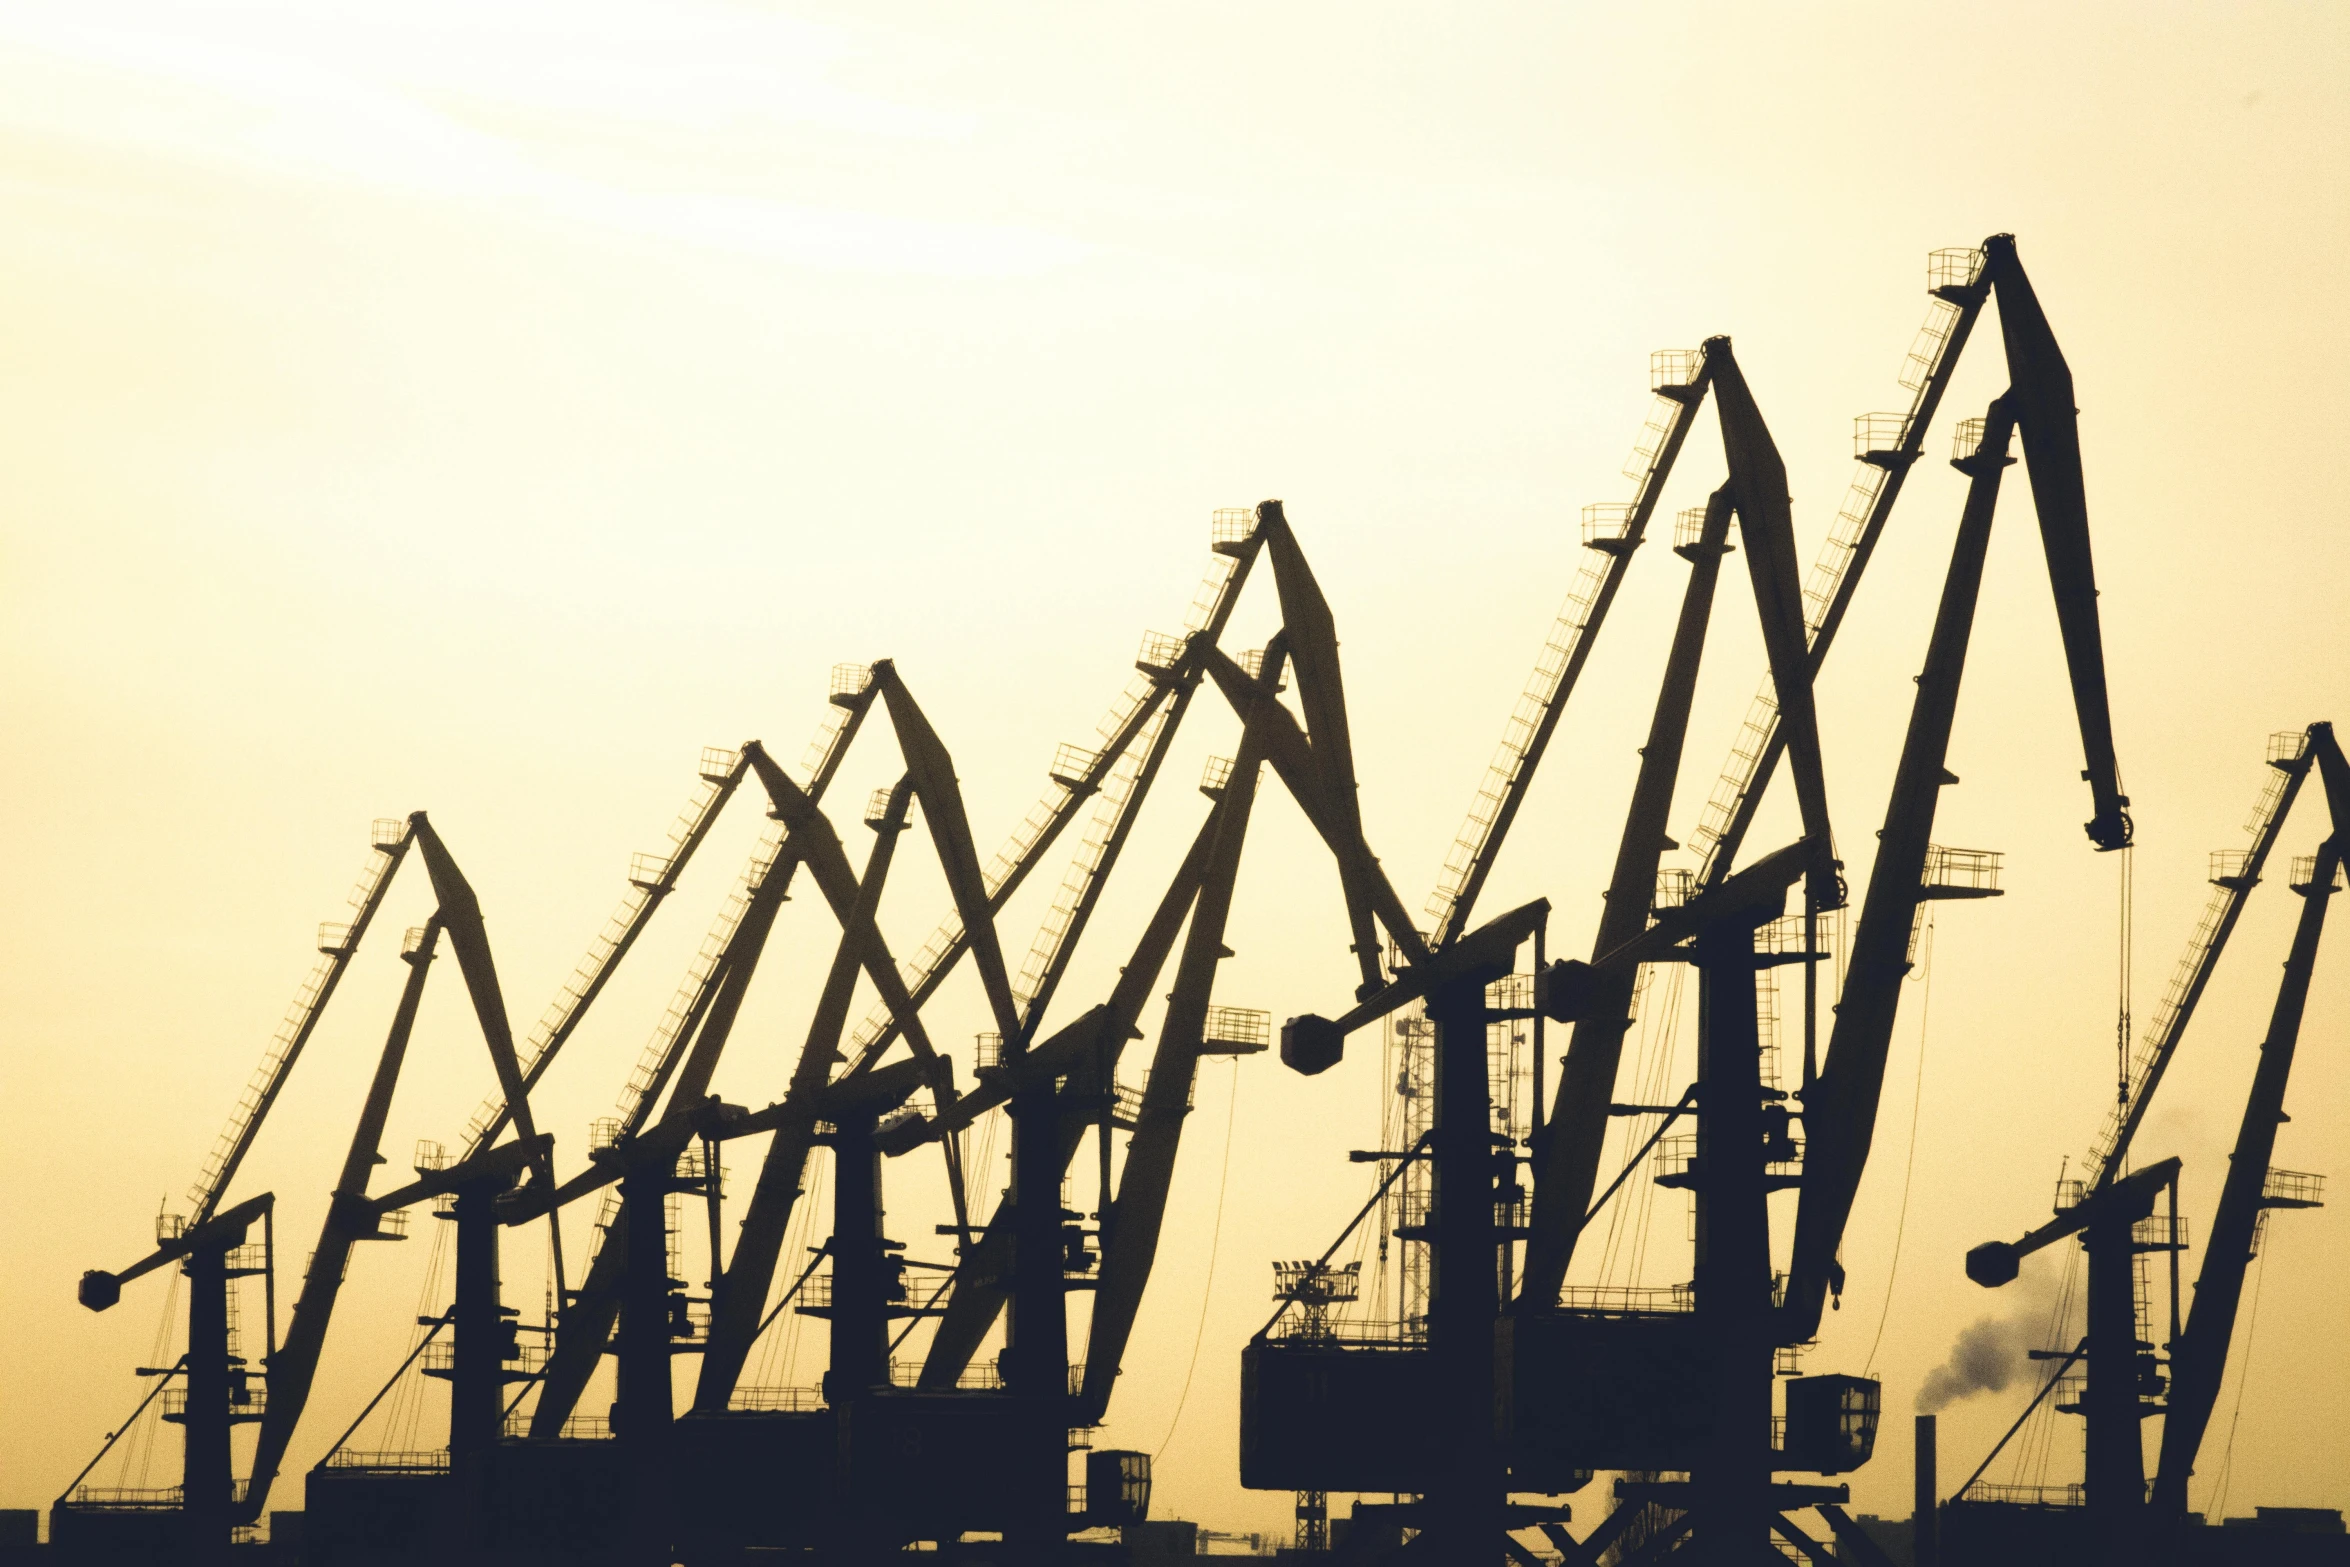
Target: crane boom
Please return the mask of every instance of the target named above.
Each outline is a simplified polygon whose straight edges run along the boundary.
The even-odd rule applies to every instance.
[[[1265,533],[1313,766],[1319,777],[1322,809],[1338,838],[1351,846],[1362,843],[1362,827],[1334,618],[1278,502],[1268,501],[1260,510],[1259,532]],[[1379,945],[1374,928],[1366,853],[1340,852],[1338,866],[1361,984],[1358,996],[1377,990],[1383,982]],[[1243,714],[1244,723],[1266,703],[1252,698]]]
[[[2300,731],[2272,737],[2269,777],[2246,822],[2252,845],[2235,866],[2214,876],[2211,896],[2132,1062],[2125,1101],[2115,1106],[2087,1162],[2092,1184],[2102,1184],[2126,1168],[2127,1153],[2263,868],[2309,769],[2309,737]]]
[[[455,955],[519,1139],[528,1142],[537,1136],[478,898],[422,810],[409,816],[410,835],[423,857],[439,906],[439,916]],[[542,1162],[537,1171],[546,1186],[554,1185],[551,1163]]]
[[[2053,1219],[2014,1242],[1987,1242],[1968,1251],[1964,1270],[1971,1281],[1994,1289],[2016,1278],[2021,1260],[2056,1242],[2117,1216],[2126,1224],[2147,1217],[2158,1194],[2178,1177],[2182,1163],[2173,1157],[2144,1168],[2060,1210]]]
[[[1020,1022],[966,812],[948,751],[889,660],[873,666],[900,747],[969,947],[998,1030],[1008,1043],[1019,1038]]]
[[[348,899],[354,914],[347,924],[328,923],[320,930],[320,960],[308,975],[214,1146],[201,1175],[190,1190],[190,1224],[201,1224],[213,1215],[324,1012],[410,845],[406,825],[394,818],[376,822],[372,836],[374,855]]]
[[[2277,1198],[2270,1193],[2270,1163],[2278,1126],[2287,1119],[2284,1102],[2325,919],[2350,841],[2350,770],[2330,724],[2313,724],[2307,733],[2328,802],[2331,829],[2315,854],[2308,881],[2293,888],[2304,900],[2197,1278],[2192,1309],[2172,1353],[2171,1388],[2154,1491],[2155,1509],[2174,1520],[2186,1514],[2188,1481],[2220,1389],[2247,1268],[2257,1245],[2259,1220],[2266,1207],[2308,1204]]]
[[[1932,252],[1928,266],[1929,314],[1906,357],[1901,382],[1914,394],[1907,412],[1891,417],[1891,432],[1878,428],[1889,416],[1862,416],[1857,429],[1855,476],[1804,588],[1808,652],[1816,678],[1902,489],[1988,295],[1982,250],[1962,247]],[[1784,749],[1772,681],[1766,674],[1690,840],[1701,856],[1698,883],[1708,886],[1728,874]]]
[[[1442,948],[1464,930],[1602,627],[1706,392],[1703,350],[1695,355],[1667,352],[1653,355],[1651,380],[1656,404],[1635,457],[1637,487],[1617,538],[1586,542],[1596,558],[1586,558],[1546,638],[1425,908],[1432,921],[1430,944]]]
[[[411,966],[382,1052],[297,1297],[286,1335],[267,1363],[268,1390],[247,1491],[241,1502],[240,1519],[259,1517],[307,1402],[353,1245],[362,1240],[380,1238],[377,1210],[366,1201],[367,1187],[378,1159],[381,1139],[441,929],[437,914],[422,930],[420,938],[402,957]]]
[[[1612,952],[1648,927],[1668,814],[1685,744],[1686,732],[1732,513],[1731,494],[1722,488],[1710,499],[1700,538],[1680,551],[1692,563],[1672,644],[1594,943],[1595,957]],[[1639,971],[1637,965],[1592,974],[1576,1020],[1555,1117],[1545,1125],[1542,1161],[1552,1140],[1596,1148],[1604,1130]],[[1540,1300],[1544,1281],[1563,1275],[1589,1194],[1575,1198],[1570,1184],[1563,1215],[1559,1187],[1543,1194],[1538,1180],[1536,1205],[1529,1229],[1525,1275]]]
[[[2126,847],[2131,836],[2126,797],[2121,795],[2110,718],[2072,376],[2007,234],[1986,240],[1987,273],[1997,295],[2013,400],[2047,560],[2056,591],[2059,626],[2085,754],[2084,778],[2092,787],[2093,815],[2085,830],[2100,850]]]
[[[1946,764],[2000,485],[2014,428],[2014,410],[2000,399],[1990,405],[1978,443],[1953,460],[1970,484],[1875,854],[1851,959],[1837,1008],[1824,1068],[1802,1101],[1807,1144],[1781,1340],[1795,1343],[1814,1336],[1829,1288],[1842,1285],[1837,1255],[1871,1145],[1886,1064],[1918,910],[1926,899],[1951,890],[1928,887],[1931,839],[1941,789],[1952,780]]]
[[[1077,1420],[1090,1425],[1105,1413],[1156,1256],[1180,1139],[1204,1046],[1207,1014],[1219,963],[1228,953],[1224,940],[1242,850],[1247,833],[1263,757],[1246,731],[1219,803],[1211,854],[1204,870],[1113,1204],[1105,1203],[1101,1264],[1090,1322]],[[1260,676],[1258,702],[1272,704],[1282,674],[1279,647],[1269,651]],[[1105,1072],[1102,1088],[1109,1091],[1115,1080]]]

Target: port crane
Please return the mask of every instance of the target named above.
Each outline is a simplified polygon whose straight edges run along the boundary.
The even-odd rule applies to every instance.
[[[187,1349],[178,1366],[150,1374],[185,1377],[178,1418],[185,1431],[182,1487],[177,1498],[161,1509],[189,1549],[209,1548],[260,1516],[292,1431],[303,1411],[353,1243],[399,1238],[379,1222],[415,1196],[370,1201],[365,1192],[434,949],[444,933],[457,957],[494,1070],[515,1106],[516,1141],[495,1155],[509,1184],[524,1166],[542,1183],[550,1176],[550,1140],[535,1133],[477,896],[424,812],[397,823],[377,823],[374,861],[351,898],[356,918],[321,929],[322,963],[301,994],[193,1193],[196,1222],[168,1226],[155,1251],[123,1272],[85,1272],[77,1292],[84,1307],[100,1312],[117,1304],[124,1283],[176,1262],[190,1280]],[[403,945],[410,972],[284,1344],[276,1338],[273,1245],[254,1257],[244,1244],[256,1220],[273,1229],[274,1196],[266,1193],[222,1210],[221,1201],[388,891],[394,873],[411,847],[423,858],[436,900],[436,914]],[[258,1272],[273,1281],[262,1388],[231,1348],[230,1281]],[[261,1425],[253,1475],[240,1489],[233,1479],[230,1432],[241,1421]],[[73,1521],[68,1532],[109,1529],[108,1515],[138,1510],[102,1505],[78,1509],[69,1489],[59,1511]]]
[[[2218,1396],[2248,1266],[2257,1251],[2268,1211],[2319,1206],[2322,1179],[2270,1164],[2330,898],[2339,890],[2350,822],[2350,767],[2329,722],[2270,737],[2270,775],[2249,819],[2250,849],[2214,853],[2212,896],[2091,1159],[2087,1178],[2060,1186],[2057,1216],[2016,1242],[1988,1242],[1967,1253],[1966,1275],[1981,1286],[1996,1287],[2015,1278],[2022,1257],[2077,1234],[2089,1258],[2085,1336],[1978,1470],[1977,1477],[2075,1362],[2086,1364],[2077,1409],[2086,1419],[2086,1544],[2112,1562],[2147,1560],[2184,1548],[2189,1481]],[[2313,771],[2320,778],[2330,826],[2316,853],[2295,861],[2288,884],[2303,901],[2186,1316],[2178,1321],[2177,1259],[2185,1244],[2177,1212],[2178,1158],[2131,1170],[2127,1156],[2298,795]],[[2172,1257],[2173,1297],[2167,1387],[2155,1346],[2142,1337],[2136,1259],[2151,1251]],[[2157,1412],[2164,1417],[2158,1465],[2149,1499],[2140,1426]],[[2168,1218],[2154,1220],[2155,1203],[2168,1193]]]

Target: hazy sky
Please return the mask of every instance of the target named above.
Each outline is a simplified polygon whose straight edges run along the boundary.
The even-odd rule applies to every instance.
[[[1086,736],[1148,629],[1174,630],[1205,566],[1209,511],[1282,496],[1340,620],[1369,834],[1417,908],[1580,557],[1579,508],[1630,494],[1617,469],[1645,414],[1646,353],[1727,332],[1786,456],[1807,561],[1845,490],[1853,414],[1894,407],[1930,250],[2012,230],[2076,374],[2120,755],[2139,826],[2135,997],[2148,1015],[2203,901],[2207,850],[2237,846],[2269,731],[2347,717],[2342,255],[2350,248],[2350,24],[2334,6],[1136,7],[640,3],[187,6],[83,0],[0,7],[0,726],[10,897],[0,918],[11,1265],[0,1279],[0,1505],[46,1506],[137,1399],[169,1284],[150,1277],[101,1317],[72,1304],[75,1276],[142,1256],[159,1196],[178,1205],[365,853],[369,818],[428,808],[483,899],[517,1026],[536,1016],[693,785],[696,749],[758,736],[794,765],[837,660],[893,656],[954,750],[984,854],[1042,791],[1054,744]],[[1854,1478],[1857,1508],[1907,1513],[1906,1411],[1960,1329],[2010,1306],[1963,1281],[1963,1250],[2043,1219],[2061,1161],[2086,1150],[2112,1091],[2117,866],[2081,836],[2088,805],[2037,541],[2020,482],[2002,507],[1937,838],[2008,851],[2004,899],[1946,910],[1897,1034],[1875,1160],[1843,1255],[1852,1282],[1808,1368],[1874,1370],[1886,1380],[1887,1456]],[[1158,1450],[1160,1511],[1286,1532],[1291,1499],[1236,1484],[1237,1348],[1269,1308],[1270,1258],[1316,1255],[1361,1199],[1385,1084],[1371,1039],[1309,1081],[1262,1058],[1204,1069],[1156,1279],[1103,1441]],[[2234,1431],[2226,1505],[2350,1505],[2339,1331],[2350,1223],[2334,1208],[2277,1216],[2194,1497],[2204,1507]],[[1549,896],[1554,952],[1587,947],[1682,576],[1658,549],[1639,561],[1485,906]],[[1866,868],[1964,481],[1921,464],[1821,688],[1831,803],[1856,882]],[[1286,1014],[1341,1005],[1351,984],[1334,878],[1293,807],[1268,799],[1244,871],[1218,1000]],[[2257,898],[2139,1150],[2185,1156],[2195,1236],[2207,1225],[2294,910],[2278,876]],[[278,1192],[292,1291],[400,973],[378,933],[238,1187]],[[652,1028],[758,829],[746,800],[724,824],[542,1096],[569,1169]],[[362,1253],[278,1504],[396,1363],[427,1287],[428,1219],[412,1242]],[[1062,1002],[1065,1016],[1099,996],[1204,808],[1188,783],[1235,726],[1203,700]],[[819,899],[795,902],[718,1086],[752,1104],[780,1093],[831,938]],[[2350,1169],[2340,931],[2318,974],[2278,1164]],[[454,1139],[490,1077],[443,973],[385,1143],[395,1181],[415,1137]],[[1761,665],[1750,609],[1725,592],[1674,820],[1685,838]],[[2022,1404],[2020,1386],[1945,1414],[1945,1487],[1961,1479]],[[940,1181],[927,1155],[891,1166],[893,1229],[926,1251]],[[900,951],[919,944],[944,896],[912,870],[884,913]],[[1942,422],[1977,412],[2004,384],[1989,335],[1961,372]],[[1650,1283],[1686,1266],[1677,1196],[1657,1205]],[[1667,510],[1719,482],[1718,443],[1693,439]],[[515,1237],[508,1297],[536,1312],[536,1240]],[[842,777],[850,804],[895,769],[884,738]],[[946,996],[941,1039],[985,1026],[975,990]],[[413,870],[383,916],[394,934],[430,906]],[[1022,953],[1057,868],[1005,922]],[[2045,1478],[2077,1478],[2077,1423],[2065,1420]],[[2322,829],[2313,793],[2279,852],[2309,853]],[[1231,645],[1259,642],[1273,621],[1260,584]],[[176,1480],[172,1439],[123,1484]]]

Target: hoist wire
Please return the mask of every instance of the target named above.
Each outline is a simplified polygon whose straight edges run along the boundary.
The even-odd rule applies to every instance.
[[[2243,1354],[2238,1367],[2236,1397],[2231,1417],[2228,1438],[2214,1483],[2215,1494],[2207,1509],[2207,1517],[2224,1520],[2225,1499],[2232,1479],[2233,1450],[2250,1372],[2262,1283],[2264,1279],[2266,1252],[2264,1247],[2255,1268],[2253,1299],[2246,1326]]]
[[[1921,960],[1915,978],[1921,989],[1919,1008],[1919,1042],[1902,1195],[1897,1216],[1896,1233],[1879,1320],[1862,1375],[1867,1378],[1872,1372],[1888,1322],[1897,1280],[1913,1178],[1929,1038],[1931,989],[1935,929],[1933,909],[1929,903],[1921,943]]]
[[[154,1418],[144,1420],[130,1438],[121,1469],[133,1476],[135,1488],[146,1489],[155,1441],[163,1424],[158,1409]],[[169,1274],[170,1280],[148,1366],[160,1368],[173,1364],[168,1356],[178,1324],[182,1274],[181,1269],[173,1268]]]
[[[1234,1055],[1227,1101],[1227,1118],[1217,1203],[1198,1323],[1194,1343],[1182,1388],[1166,1434],[1153,1451],[1154,1464],[1163,1456],[1177,1430],[1188,1399],[1202,1343],[1209,1309],[1220,1242],[1221,1225],[1228,1188],[1229,1164],[1237,1099],[1239,1057]]]
[[[2129,1098],[2130,1078],[2129,1064],[2132,1022],[2132,981],[2134,930],[2134,845],[2124,845],[2119,852],[2119,910],[2116,1045],[2117,1075],[2117,1104],[2126,1113]]]

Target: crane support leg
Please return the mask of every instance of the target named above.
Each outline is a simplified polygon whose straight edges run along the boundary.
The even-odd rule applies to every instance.
[[[1692,1474],[1704,1560],[1725,1562],[1759,1560],[1771,1546],[1773,1448],[1772,1286],[1756,1002],[1755,916],[1710,921],[1697,935],[1695,959],[1701,983],[1696,1161],[1697,1225],[1693,1280],[1699,1329],[1716,1354],[1715,1419],[1703,1460]]]
[[[1426,1009],[1435,1026],[1437,1061],[1431,1138],[1433,1286],[1429,1306],[1429,1333],[1441,1403],[1431,1411],[1442,1427],[1441,1460],[1428,1499],[1431,1541],[1446,1559],[1472,1560],[1504,1531],[1507,1476],[1495,1433],[1497,1282],[1496,1277],[1490,1094],[1485,985],[1497,975],[1477,969],[1431,993]]]
[[[189,1291],[183,1467],[183,1505],[190,1539],[200,1551],[219,1550],[227,1544],[233,1504],[233,1480],[230,1439],[232,1358],[229,1346],[227,1253],[244,1240],[241,1230],[218,1238],[190,1253],[183,1264]]]
[[[2140,1560],[2141,1528],[2145,1511],[2145,1476],[2141,1423],[2147,1411],[2140,1395],[2141,1355],[2149,1348],[2137,1338],[2135,1288],[2135,1225],[2151,1208],[2150,1198],[2145,1209],[2134,1206],[2114,1208],[2084,1228],[2083,1242],[2087,1255],[2087,1372],[2083,1403],[2086,1431],[2085,1481],[2088,1508],[2106,1567],[2126,1567]]]
[[[510,1173],[467,1183],[454,1194],[453,1216],[456,1227],[456,1270],[449,1448],[455,1503],[451,1518],[461,1553],[488,1546],[489,1501],[488,1459],[500,1436],[505,1377],[506,1311],[500,1299],[498,1196],[513,1184]]]
[[[838,1409],[856,1394],[888,1382],[888,1327],[879,1156],[874,1146],[875,1116],[853,1111],[841,1114],[830,1140],[834,1155],[834,1226],[831,1244],[830,1363],[823,1382],[826,1402]]]
[[[1021,1563],[1053,1564],[1066,1556],[1067,1492],[1068,1338],[1061,1238],[1060,1182],[1066,1162],[1057,1094],[1049,1081],[1016,1093],[1012,1104],[1014,1201],[1013,1282],[1006,1362],[1012,1394],[1025,1411],[1017,1495],[1009,1501],[1006,1542]]]
[[[671,1394],[666,1198],[674,1183],[673,1168],[668,1160],[652,1159],[632,1167],[621,1183],[625,1263],[618,1337],[617,1433],[628,1478],[627,1519],[633,1560],[647,1563],[669,1546],[669,1436],[674,1414]]]

